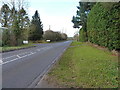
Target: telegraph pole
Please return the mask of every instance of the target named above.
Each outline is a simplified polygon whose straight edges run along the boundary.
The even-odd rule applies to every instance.
[[[49,30],[51,30],[51,26],[49,24]]]

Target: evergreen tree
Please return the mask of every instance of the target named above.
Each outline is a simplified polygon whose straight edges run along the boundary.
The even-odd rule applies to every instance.
[[[9,25],[10,13],[10,9],[8,5],[6,4],[5,4],[1,7],[0,16],[0,22],[2,25],[2,27],[8,27]]]
[[[31,22],[30,31],[29,36],[29,40],[36,41],[36,40],[40,40],[42,38],[43,32],[43,26],[41,21],[40,18],[38,11],[36,9],[35,13],[32,18],[33,18]]]
[[[84,35],[83,36],[86,36],[83,38],[86,38],[86,39],[83,40],[87,41],[88,34],[87,36],[87,18],[88,14],[95,3],[93,2],[79,2],[79,6],[77,6],[78,9],[76,13],[76,17],[74,16],[73,15],[72,21],[74,24],[74,26],[72,27],[76,28],[80,28],[81,25],[82,27],[81,31],[82,30],[84,30],[82,31],[86,34]],[[83,35],[80,35],[81,37]]]

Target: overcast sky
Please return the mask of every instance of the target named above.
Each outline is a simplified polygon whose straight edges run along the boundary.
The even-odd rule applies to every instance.
[[[51,30],[56,31],[60,31],[67,34],[70,37],[74,35],[74,32],[75,34],[78,30],[79,29],[74,29],[73,27],[73,23],[71,22],[73,15],[76,15],[77,7],[75,7],[79,5],[79,1],[81,0],[24,0],[29,2],[28,13],[31,20],[32,18],[32,17],[37,9],[40,15],[41,20],[43,24],[43,28],[45,32],[47,30],[49,29],[49,25],[51,26]],[[119,1],[117,0],[100,0],[103,1],[110,1],[108,2],[115,1]],[[8,2],[12,0],[10,0],[0,0],[1,1]],[[101,1],[99,0],[88,0],[91,1]],[[85,1],[89,1],[87,0],[82,0]],[[0,6],[1,8],[1,4],[0,2]]]
[[[29,9],[29,14],[31,19],[34,14],[36,9],[37,11],[38,9],[38,11],[40,15],[41,20],[43,24],[43,28],[45,32],[47,30],[49,29],[49,25],[51,26],[51,30],[56,31],[60,31],[66,33],[69,37],[73,36],[76,31],[78,31],[78,29],[74,29],[73,27],[73,23],[71,22],[73,14],[74,15],[76,15],[76,10],[78,9],[75,7],[79,5],[79,0],[30,0],[30,4],[29,2],[30,5],[28,11]]]

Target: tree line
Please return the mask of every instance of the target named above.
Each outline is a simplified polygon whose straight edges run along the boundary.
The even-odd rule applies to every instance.
[[[56,41],[67,40],[67,35],[65,33],[55,32],[51,30],[47,30],[47,32],[46,30],[43,36],[43,37],[45,40]]]
[[[119,34],[120,30],[119,28],[120,24],[120,17],[119,13],[120,9],[120,3],[118,2],[103,2],[105,3],[99,2],[96,3],[92,2],[79,2],[79,6],[76,8],[78,8],[76,18],[74,15],[72,21],[74,24],[73,28],[80,28],[79,33],[79,40],[83,42],[89,41],[90,42],[96,44],[100,46],[106,47],[110,50],[114,50],[112,49],[119,50],[120,48],[120,37],[119,39],[120,33]],[[82,26],[82,28],[79,27]]]
[[[8,29],[4,29],[2,32],[2,42],[1,40],[2,46],[17,46],[22,44],[22,40],[23,40],[27,39],[28,35],[26,34],[28,31],[29,26],[30,22],[30,20],[28,16],[27,12],[24,7],[24,5],[22,1],[23,0],[19,0],[15,2],[14,0],[13,2],[6,4],[5,2],[2,6],[0,12],[0,20],[1,26],[6,28]],[[16,4],[17,2],[17,6]]]
[[[6,4],[6,3],[3,4],[0,11],[0,22],[3,28],[4,27],[6,28],[1,31],[0,32],[1,34],[2,32],[2,40],[0,40],[1,46],[18,46],[23,44],[23,40],[36,41],[41,40],[45,40],[50,39],[48,40],[55,41],[65,40],[67,39],[67,35],[64,33],[55,32],[51,31],[50,32],[49,34],[47,30],[44,34],[43,27],[42,20],[41,22],[40,16],[37,10],[36,10],[34,15],[32,16],[32,20],[29,19],[29,15],[28,15],[26,7],[25,9],[24,1],[26,0],[13,0],[13,2],[9,3]]]

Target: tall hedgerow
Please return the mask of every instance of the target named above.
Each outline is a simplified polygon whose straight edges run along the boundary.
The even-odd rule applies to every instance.
[[[120,3],[111,3],[113,2],[105,3],[100,3],[100,2],[95,5],[94,6],[90,12],[88,16],[87,22],[87,26],[88,40],[93,43],[98,44],[98,45],[107,47],[111,50],[116,49],[114,50],[119,50],[120,48]]]

